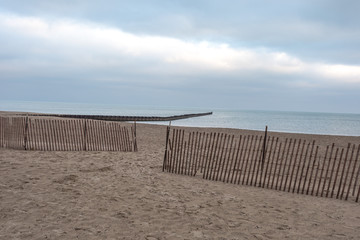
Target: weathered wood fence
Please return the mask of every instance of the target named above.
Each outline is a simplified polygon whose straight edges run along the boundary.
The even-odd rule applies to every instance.
[[[187,132],[183,129],[171,129],[167,127],[166,143],[163,166],[163,171],[179,174],[194,176],[201,175],[205,179],[272,189],[295,193],[348,200],[359,201],[360,187],[359,181],[360,167],[359,154],[360,146],[348,144],[346,148],[338,147],[333,144],[319,150],[319,146],[315,145],[315,141],[310,142],[300,139],[284,139],[251,135],[239,136],[222,133]]]
[[[22,117],[0,117],[0,147],[5,148],[30,150],[55,151],[137,151],[136,136],[136,125],[133,127],[125,127],[116,122],[111,122],[82,119],[54,119],[44,118]]]

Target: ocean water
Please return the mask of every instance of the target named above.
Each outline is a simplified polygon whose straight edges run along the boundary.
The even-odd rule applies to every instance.
[[[267,125],[269,131],[301,133],[337,135],[356,136],[360,136],[360,114],[328,113],[300,112],[268,111],[234,110],[228,109],[190,108],[168,107],[140,106],[110,105],[49,102],[31,102],[9,101],[0,101],[0,111],[20,111],[44,113],[65,114],[85,114],[108,115],[139,116],[166,116],[186,114],[191,113],[208,112],[212,111],[213,115],[174,121],[171,125],[180,126],[209,127],[234,128],[256,130],[264,130]],[[167,125],[169,122],[151,122],[157,124],[162,124]]]

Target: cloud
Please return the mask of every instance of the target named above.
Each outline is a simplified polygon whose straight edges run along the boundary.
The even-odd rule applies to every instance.
[[[2,14],[0,18],[0,32],[4,41],[14,42],[0,48],[3,55],[16,55],[15,60],[4,59],[0,61],[0,70],[4,76],[37,75],[43,70],[45,75],[57,73],[64,77],[64,72],[73,73],[89,73],[85,76],[91,80],[97,80],[106,79],[112,81],[145,81],[146,75],[155,82],[156,77],[160,82],[172,80],[168,78],[173,78],[174,82],[187,81],[186,77],[196,78],[215,75],[223,77],[224,81],[228,78],[238,77],[240,79],[253,73],[271,74],[278,76],[292,78],[304,79],[303,86],[313,86],[325,82],[331,84],[360,84],[360,66],[355,65],[331,64],[316,62],[308,62],[284,52],[263,48],[236,48],[224,43],[204,41],[188,41],[171,37],[137,34],[126,32],[120,29],[90,22],[81,22],[69,19],[50,20],[41,18]],[[53,69],[49,74],[49,68]]]

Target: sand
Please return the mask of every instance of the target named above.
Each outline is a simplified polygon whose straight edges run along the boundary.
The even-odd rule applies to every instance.
[[[360,203],[290,193],[247,186],[229,184],[162,172],[162,165],[165,143],[165,126],[138,124],[137,134],[139,151],[134,153],[112,152],[49,152],[0,149],[0,239],[285,239],[358,239],[360,235]],[[348,142],[360,144],[360,137],[350,137],[270,133],[276,136],[315,139],[317,143],[324,146],[333,142],[340,146],[345,146]],[[224,129],[220,131],[239,133],[260,133],[242,130]]]

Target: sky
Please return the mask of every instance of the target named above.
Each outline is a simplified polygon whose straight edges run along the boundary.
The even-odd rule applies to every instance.
[[[360,113],[360,13],[360,1],[291,0],[259,1],[223,0],[219,1],[203,0],[134,0],[130,1],[112,0],[28,0],[0,0],[0,100],[21,101],[38,101],[186,107],[261,110]]]

